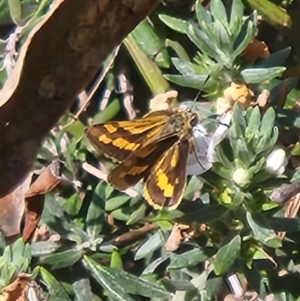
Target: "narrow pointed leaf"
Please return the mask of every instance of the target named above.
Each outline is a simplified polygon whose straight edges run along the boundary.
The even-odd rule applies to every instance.
[[[84,261],[88,270],[90,271],[93,278],[108,292],[110,299],[110,300],[117,301],[132,301],[135,300],[131,298],[127,293],[124,286],[122,286],[118,280],[104,267],[95,262],[94,260],[87,256],[84,256]]]
[[[241,247],[241,239],[240,235],[237,235],[227,244],[221,247],[217,252],[214,264],[214,271],[216,275],[220,275],[226,272],[232,265],[239,255]]]

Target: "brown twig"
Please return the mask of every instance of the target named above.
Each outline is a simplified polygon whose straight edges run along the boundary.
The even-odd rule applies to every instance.
[[[154,224],[147,224],[142,227],[138,229],[133,230],[123,234],[114,239],[113,243],[118,246],[119,245],[126,243],[129,243],[135,241],[139,239],[146,234],[158,228],[158,225]]]
[[[281,205],[285,203],[298,193],[300,192],[300,181],[296,181],[290,184],[285,184],[279,187],[274,189],[269,197],[269,199],[273,202],[277,204],[281,204]]]

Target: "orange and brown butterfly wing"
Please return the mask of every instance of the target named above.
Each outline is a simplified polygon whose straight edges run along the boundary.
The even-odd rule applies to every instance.
[[[135,151],[119,165],[109,173],[108,178],[108,182],[120,190],[124,190],[129,187],[133,186],[140,180],[146,177],[150,172],[153,166],[165,152],[167,152],[169,148],[173,146],[178,140],[177,136],[172,136],[161,141],[152,143],[142,148]]]
[[[156,209],[162,209],[164,206],[171,210],[177,208],[181,202],[186,184],[186,165],[188,156],[190,149],[190,144],[188,140],[183,140],[176,143],[164,153],[152,168],[150,174],[145,178],[144,189],[144,197],[149,204]]]
[[[87,127],[85,131],[88,138],[97,151],[111,158],[121,162],[134,152],[155,140],[163,139],[165,137],[159,137],[159,134],[164,127],[168,122],[170,113],[162,111],[154,114],[150,114],[144,118],[127,121],[113,121],[101,124],[98,124]]]

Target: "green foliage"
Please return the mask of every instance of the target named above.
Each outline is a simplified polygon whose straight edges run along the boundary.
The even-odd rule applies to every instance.
[[[244,8],[241,0],[233,0],[230,12],[226,9],[221,0],[212,0],[209,11],[196,0],[194,21],[190,22],[161,7],[137,26],[123,42],[122,55],[117,58],[123,62],[123,56],[132,60],[135,71],[133,84],[136,91],[142,86],[142,101],[135,101],[134,105],[142,112],[147,111],[146,100],[149,95],[167,91],[173,83],[190,89],[178,90],[185,95],[196,95],[200,89],[213,101],[224,92],[224,88],[233,81],[238,80],[255,87],[257,94],[264,89],[270,90],[270,107],[264,112],[257,107],[243,110],[236,104],[233,108],[231,123],[225,139],[215,147],[216,160],[211,170],[200,176],[189,176],[182,205],[175,211],[155,211],[148,207],[142,198],[142,187],[140,183],[125,192],[117,191],[88,169],[87,163],[95,165],[100,156],[90,146],[84,134],[86,120],[91,119],[93,123],[104,122],[128,113],[128,103],[125,99],[131,91],[117,92],[115,83],[118,70],[114,64],[118,49],[109,55],[99,71],[99,78],[86,89],[96,108],[83,114],[75,121],[67,115],[62,117],[57,125],[45,140],[37,159],[36,167],[40,168],[58,157],[64,162],[63,182],[55,192],[46,196],[44,209],[40,224],[48,227],[52,239],[34,241],[30,246],[17,239],[14,245],[5,247],[0,258],[0,272],[1,289],[11,283],[18,273],[35,271],[33,278],[42,283],[49,300],[149,300],[213,300],[229,275],[236,274],[248,281],[250,288],[264,298],[267,290],[273,293],[278,300],[291,299],[300,294],[296,288],[299,280],[298,272],[299,218],[284,219],[283,208],[269,201],[269,196],[273,189],[285,183],[299,178],[299,174],[293,170],[283,173],[287,160],[286,156],[276,149],[280,130],[300,127],[299,113],[291,110],[297,100],[296,79],[291,77],[282,82],[275,78],[285,70],[284,63],[290,52],[290,48],[277,51],[264,60],[249,62],[243,61],[241,55],[257,32],[257,11],[244,18]],[[43,1],[25,17],[21,17],[20,2],[10,1],[12,19],[19,23],[29,19],[22,31],[21,42],[27,37],[34,24],[43,16],[50,1]],[[184,101],[190,110],[199,111],[203,117],[203,124],[212,134],[220,125],[211,116],[214,101],[208,105],[198,102]],[[189,225],[196,234],[185,237],[175,251],[170,251],[174,236],[169,237],[175,223]],[[283,91],[289,92],[284,108],[277,108]],[[288,239],[283,242],[277,236],[278,231],[287,231]],[[180,43],[184,35],[197,47],[190,50],[188,43]],[[294,277],[285,279],[277,272],[281,269]],[[109,170],[113,163],[101,157],[101,161]],[[200,224],[206,224],[206,229],[197,235]],[[295,288],[285,285],[284,281],[290,281]],[[174,31],[168,36],[168,28]],[[3,50],[7,41],[2,41]],[[200,198],[195,200],[195,192]]]
[[[163,14],[159,15],[160,19],[169,27],[178,32],[185,34],[194,43],[198,50],[197,54],[192,61],[186,59],[176,58],[172,58],[172,62],[176,69],[183,75],[164,75],[168,80],[179,85],[201,90],[206,92],[210,95],[218,95],[223,92],[225,86],[234,81],[241,80],[248,84],[256,84],[266,80],[271,80],[283,72],[286,67],[273,67],[268,64],[272,57],[268,58],[265,62],[261,62],[257,65],[249,66],[242,66],[239,57],[253,39],[257,29],[257,15],[255,11],[243,21],[243,3],[239,0],[233,0],[230,14],[227,13],[221,0],[213,0],[211,3],[211,10],[206,10],[198,1],[196,4],[196,13],[198,24],[193,25],[186,21],[182,20]],[[273,54],[276,58],[280,55],[285,55],[289,53],[288,48],[282,52]],[[276,64],[281,64],[280,60],[276,60]]]
[[[20,273],[24,273],[28,270],[31,259],[30,244],[24,244],[23,239],[19,239],[11,246],[6,246],[3,251],[2,255],[0,258],[0,291],[6,286],[16,279],[17,275]]]

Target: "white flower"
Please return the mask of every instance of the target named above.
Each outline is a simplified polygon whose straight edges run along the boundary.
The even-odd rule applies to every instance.
[[[284,150],[279,148],[272,151],[270,155],[267,157],[266,161],[266,165],[265,170],[269,173],[277,176],[282,174],[285,170],[285,168],[288,162],[288,159],[285,151]]]
[[[193,133],[195,146],[195,151],[189,154],[187,165],[187,175],[201,175],[212,167],[212,163],[216,161],[215,151],[215,147],[226,137],[228,130],[231,118],[231,113],[229,112],[223,116],[219,119],[220,123],[215,132],[211,135],[209,135],[204,127],[200,123],[196,125],[193,129]]]

